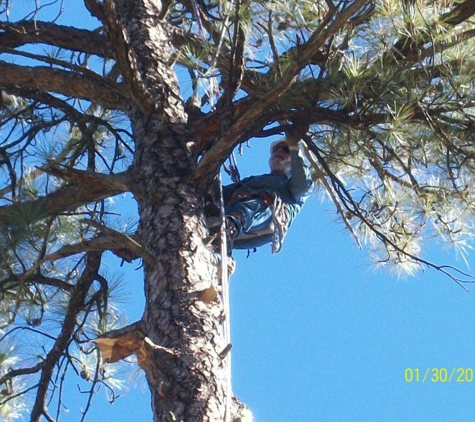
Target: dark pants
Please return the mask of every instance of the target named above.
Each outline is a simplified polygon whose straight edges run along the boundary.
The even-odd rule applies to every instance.
[[[239,200],[225,207],[225,213],[227,217],[231,217],[238,227],[239,233],[237,237],[245,233],[262,230],[270,225],[273,217],[272,210],[261,198],[248,198]]]

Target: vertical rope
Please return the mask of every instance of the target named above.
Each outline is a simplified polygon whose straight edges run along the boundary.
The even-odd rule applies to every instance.
[[[223,331],[227,349],[231,344],[230,319],[229,286],[228,265],[228,257],[226,231],[226,226],[224,204],[221,173],[218,176],[219,185],[220,213],[220,220],[221,224],[220,231],[221,246],[220,244],[221,264],[220,274],[222,289],[222,295],[224,311],[225,315]],[[232,396],[231,373],[231,352],[229,350],[224,358],[225,362],[227,383],[226,390],[226,395],[225,422],[232,422],[231,415]]]

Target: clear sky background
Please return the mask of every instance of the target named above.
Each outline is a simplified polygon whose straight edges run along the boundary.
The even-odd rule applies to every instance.
[[[234,393],[251,408],[257,422],[427,421],[442,422],[475,420],[475,320],[475,285],[469,294],[451,280],[433,270],[418,273],[416,277],[400,280],[381,271],[375,273],[367,252],[360,251],[341,223],[335,223],[336,214],[333,206],[317,197],[311,197],[289,231],[280,254],[272,256],[268,245],[246,258],[244,250],[236,252],[237,269],[231,280],[232,377]],[[129,379],[127,391],[110,406],[102,390],[96,398],[86,420],[92,422],[151,421],[150,398],[144,380]],[[141,317],[143,306],[143,278],[136,262],[119,269],[111,262],[110,272],[127,271],[123,306],[130,314],[130,323]],[[256,140],[238,161],[242,177],[266,172],[270,140]],[[84,21],[82,1],[64,3],[65,12],[58,23],[73,24]],[[434,245],[429,256],[437,262],[464,266],[455,260],[452,251]],[[430,382],[434,375],[430,368],[447,369],[449,378],[454,370],[451,382]],[[61,420],[68,422],[80,420],[73,405]],[[412,370],[414,380],[408,383],[404,377],[407,367]],[[23,2],[14,0],[13,7],[18,8]],[[419,369],[419,383],[414,379]],[[456,382],[467,378],[473,382]],[[445,379],[444,370],[439,374]]]

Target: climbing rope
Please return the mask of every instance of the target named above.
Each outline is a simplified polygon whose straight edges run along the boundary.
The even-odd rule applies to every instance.
[[[220,219],[221,226],[220,229],[220,246],[221,262],[220,275],[222,290],[222,296],[224,312],[225,316],[223,330],[224,337],[226,344],[226,348],[230,347],[231,343],[230,316],[229,285],[228,260],[228,256],[226,232],[226,225],[224,203],[222,184],[221,173],[218,176],[219,187]],[[232,389],[231,380],[231,353],[229,350],[224,358],[225,362],[227,383],[226,390],[225,422],[231,422]]]
[[[230,350],[231,344],[229,278],[229,259],[227,247],[225,208],[221,172],[217,177],[219,188],[219,207],[220,229],[220,263],[219,274],[221,283],[223,307],[225,316],[223,324],[223,332],[227,353],[223,358],[226,371],[226,394],[225,417],[224,422],[232,422],[232,417],[231,413],[232,403],[231,364],[231,354]],[[284,203],[278,195],[265,192],[272,198],[272,220],[274,227],[272,243],[272,253],[277,253],[281,250],[283,241],[288,227],[288,218],[285,209]],[[234,183],[241,182],[234,155],[229,160],[228,167],[224,166],[225,171],[229,174]]]

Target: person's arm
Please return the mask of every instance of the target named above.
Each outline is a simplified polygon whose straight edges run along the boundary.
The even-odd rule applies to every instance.
[[[292,195],[296,201],[302,204],[312,192],[314,188],[311,169],[305,164],[304,159],[300,156],[299,152],[298,143],[296,147],[290,146],[291,165],[290,190]]]
[[[299,148],[300,140],[308,128],[296,126],[286,133],[286,142],[290,150],[291,162],[291,167],[290,190],[293,197],[298,203],[302,204],[312,192],[314,187],[311,169],[305,164],[304,160],[299,153]]]

